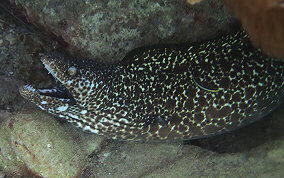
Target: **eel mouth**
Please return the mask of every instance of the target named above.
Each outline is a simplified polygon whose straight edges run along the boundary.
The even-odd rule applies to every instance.
[[[40,54],[40,59],[48,73],[48,74],[52,76],[53,82],[52,86],[47,88],[37,89],[32,86],[28,84],[23,86],[19,88],[20,93],[23,97],[28,99],[30,100],[34,100],[34,98],[43,98],[45,97],[57,99],[66,99],[71,101],[75,101],[73,97],[66,87],[62,84],[62,80],[59,79],[61,79],[63,74],[58,71],[64,70],[65,66],[63,62],[54,57],[54,55],[48,55]]]
[[[54,97],[60,99],[73,99],[73,98],[69,91],[65,88],[61,86],[55,86],[54,88],[50,88],[40,89],[37,90],[40,95],[48,96],[50,97]]]
[[[19,90],[20,94],[25,98],[32,101],[37,99],[44,98],[52,98],[62,100],[68,100],[73,103],[75,103],[75,100],[71,94],[64,86],[59,84],[55,84],[55,86],[51,88],[45,88],[37,89],[32,86],[28,84],[20,87]],[[58,83],[57,81],[56,83]]]

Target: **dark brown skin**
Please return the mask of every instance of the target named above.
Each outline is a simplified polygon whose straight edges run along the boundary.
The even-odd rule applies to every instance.
[[[192,139],[228,132],[258,120],[270,112],[284,100],[284,63],[278,59],[271,58],[264,55],[258,50],[252,47],[247,36],[244,32],[238,32],[230,35],[223,36],[214,40],[196,44],[160,46],[136,49],[126,56],[124,62],[112,66],[100,65],[87,60],[73,60],[64,58],[59,55],[43,55],[41,59],[46,68],[64,87],[64,91],[52,90],[37,90],[29,86],[25,86],[20,89],[21,95],[48,112],[74,123],[79,127],[111,138],[125,140],[146,140],[157,139],[161,140]]]

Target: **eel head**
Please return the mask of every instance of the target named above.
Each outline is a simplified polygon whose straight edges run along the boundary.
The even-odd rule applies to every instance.
[[[90,98],[89,95],[94,93],[94,92],[99,86],[99,82],[97,82],[96,77],[98,77],[98,74],[91,72],[90,68],[99,67],[90,65],[90,61],[82,60],[78,61],[65,58],[56,53],[48,55],[41,55],[40,59],[44,66],[47,70],[53,77],[59,85],[55,86],[54,88],[44,89],[36,89],[30,85],[26,85],[22,86],[19,90],[21,95],[26,99],[30,101],[35,104],[43,110],[53,114],[58,115],[63,117],[66,113],[71,112],[70,109],[77,112],[84,112],[84,108],[88,103]]]

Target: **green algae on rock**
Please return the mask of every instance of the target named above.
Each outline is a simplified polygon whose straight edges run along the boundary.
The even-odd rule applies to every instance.
[[[86,157],[91,153],[90,146],[83,138],[88,138],[92,145],[96,143],[99,144],[99,140],[90,136],[94,134],[83,135],[68,129],[69,131],[56,121],[51,119],[48,115],[42,112],[36,112],[34,113],[28,113],[16,114],[13,116],[8,117],[1,123],[0,130],[0,169],[2,169],[9,174],[14,176],[18,175],[30,177],[32,175],[44,177],[75,177],[80,175],[86,165]]]
[[[19,175],[23,175],[23,170],[21,169],[25,167],[25,164],[18,158],[13,149],[11,146],[10,135],[8,124],[8,122],[7,121],[3,121],[3,117],[9,117],[9,114],[5,114],[1,113],[0,127],[0,170],[4,170],[5,172],[15,176],[16,175],[21,176]]]
[[[23,97],[34,103],[43,110],[65,119],[86,130],[116,139],[135,140],[162,139],[194,139],[227,132],[246,125],[259,119],[270,112],[284,100],[284,63],[278,59],[272,58],[262,54],[260,50],[253,48],[247,36],[242,30],[213,40],[193,44],[156,46],[137,49],[130,53],[123,62],[113,65],[93,63],[87,60],[75,60],[64,58],[58,54],[42,55],[41,61],[52,76],[63,85],[53,89],[36,89],[29,85],[21,87],[20,92]]]

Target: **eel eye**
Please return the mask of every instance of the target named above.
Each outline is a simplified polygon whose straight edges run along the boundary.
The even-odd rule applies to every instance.
[[[74,67],[69,67],[71,68],[68,68],[67,72],[69,76],[73,76],[76,75],[77,71],[78,70]]]

